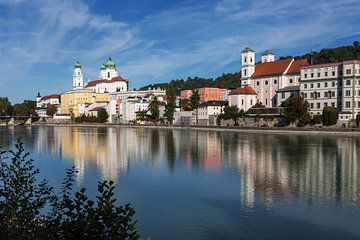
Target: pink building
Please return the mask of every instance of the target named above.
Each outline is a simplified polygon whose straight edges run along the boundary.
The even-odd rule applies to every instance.
[[[181,99],[190,99],[190,98],[192,95],[192,90],[182,90],[180,96],[181,94]]]
[[[226,91],[226,90],[218,88],[203,87],[205,88],[201,88],[195,89],[197,90],[200,97],[200,103],[211,101],[216,101],[227,100],[225,99],[224,98],[224,91]],[[192,90],[184,90],[182,91],[181,92],[181,99],[188,99],[190,98],[192,94]]]

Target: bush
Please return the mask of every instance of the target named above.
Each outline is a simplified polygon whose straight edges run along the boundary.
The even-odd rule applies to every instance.
[[[322,115],[315,115],[312,117],[311,124],[313,125],[317,124],[321,124],[322,122]]]
[[[98,111],[98,120],[100,123],[104,123],[108,121],[107,120],[109,116],[105,108],[100,108]]]
[[[121,206],[115,206],[114,189],[114,183],[105,181],[98,184],[98,190],[99,194],[96,201],[90,200],[85,193],[85,188],[82,188],[73,195],[75,178],[77,172],[74,167],[68,170],[60,191],[57,195],[49,184],[47,180],[38,181],[39,170],[34,167],[32,159],[28,159],[28,153],[25,153],[23,144],[18,140],[15,151],[1,152],[0,157],[0,239],[44,239],[48,240],[55,239],[140,239],[135,227],[136,222],[133,218],[135,212],[129,204]]]
[[[356,119],[356,124],[358,128],[360,125],[360,114],[357,114]]]
[[[324,107],[323,110],[322,118],[322,122],[324,126],[328,126],[335,125],[337,123],[338,117],[338,112],[337,108],[333,107]]]

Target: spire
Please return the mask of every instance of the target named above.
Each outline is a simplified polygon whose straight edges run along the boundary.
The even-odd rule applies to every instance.
[[[74,68],[80,68],[81,70],[81,65],[79,61],[78,61],[74,64]]]

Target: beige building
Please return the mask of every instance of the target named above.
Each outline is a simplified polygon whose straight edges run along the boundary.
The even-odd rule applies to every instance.
[[[336,107],[339,111],[341,116],[354,119],[357,113],[360,113],[360,61],[356,60],[324,64],[320,64],[303,67],[301,69],[300,93],[309,104],[311,114],[322,114],[323,108],[329,106]],[[348,119],[340,119],[344,121]]]
[[[216,124],[216,120],[219,115],[220,114],[224,112],[224,108],[228,105],[228,101],[209,101],[207,102],[201,103],[198,107],[197,112],[198,124],[201,125],[214,125]]]
[[[78,117],[85,113],[85,109],[86,105],[99,102],[109,102],[109,94],[107,93],[95,93],[91,90],[87,89],[81,89],[83,90],[78,90],[66,92],[61,95],[61,114],[69,115],[73,115],[74,117]]]

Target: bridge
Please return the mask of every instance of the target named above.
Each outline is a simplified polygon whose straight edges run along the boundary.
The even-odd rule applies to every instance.
[[[44,117],[34,116],[0,116],[0,127],[1,125],[5,126],[8,125],[12,126],[21,125],[30,125],[34,122],[35,122],[45,118]]]

